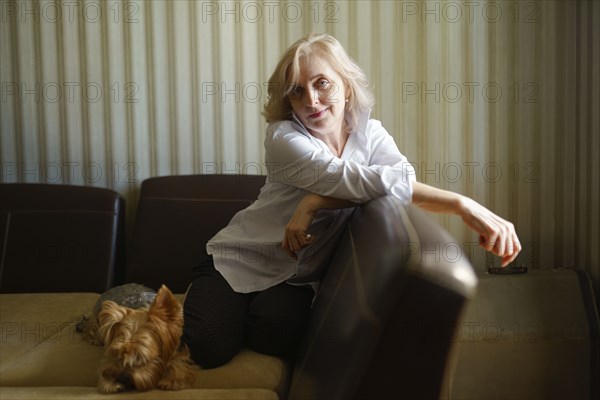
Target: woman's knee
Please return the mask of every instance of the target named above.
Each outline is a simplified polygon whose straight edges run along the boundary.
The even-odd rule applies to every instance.
[[[314,293],[310,288],[297,287],[286,285],[269,289],[255,297],[250,304],[246,321],[247,339],[249,347],[256,351],[266,354],[288,358],[294,355],[303,337],[310,313],[312,300]]]
[[[243,345],[243,340],[228,340],[223,337],[211,337],[200,334],[192,329],[184,329],[184,335],[182,338],[183,343],[188,347],[192,360],[201,367],[207,369],[219,367],[229,362],[241,349]]]
[[[224,287],[222,282],[213,278],[199,277],[194,280],[186,297],[184,305],[184,324],[182,340],[189,348],[192,359],[203,368],[213,368],[225,364],[239,352],[244,344],[244,318],[247,308],[247,303],[243,296],[234,292],[228,287]]]

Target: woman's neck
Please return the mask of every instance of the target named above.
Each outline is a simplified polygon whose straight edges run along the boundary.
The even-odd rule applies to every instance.
[[[321,134],[316,132],[309,132],[315,137],[319,139],[324,142],[332,153],[340,158],[343,153],[344,149],[349,137],[349,132],[345,128],[345,124],[343,124],[339,132],[326,135]]]

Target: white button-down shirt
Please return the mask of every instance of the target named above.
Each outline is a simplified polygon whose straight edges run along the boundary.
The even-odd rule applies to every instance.
[[[309,192],[362,203],[387,195],[393,195],[405,203],[410,203],[412,196],[412,183],[415,179],[414,168],[400,152],[391,136],[377,120],[371,120],[366,112],[361,117],[356,131],[351,133],[340,158],[333,154],[325,143],[311,135],[298,119],[274,122],[268,125],[265,139],[267,179],[256,201],[233,217],[228,226],[215,235],[207,244],[207,252],[213,255],[215,267],[224,277],[235,291],[245,293],[263,290],[285,281],[295,284],[318,282],[323,268],[330,258],[354,209],[320,210],[307,232],[314,236],[313,242],[299,252],[297,261],[288,256],[281,246],[286,226],[302,198]]]

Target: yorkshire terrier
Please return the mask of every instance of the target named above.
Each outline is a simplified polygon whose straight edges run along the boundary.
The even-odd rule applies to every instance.
[[[181,304],[164,284],[156,294],[155,299],[149,307],[135,309],[122,306],[113,301],[104,301],[98,316],[98,333],[101,340],[105,345],[105,352],[99,372],[98,392],[111,393],[134,389],[142,391],[153,389],[178,390],[191,387],[194,381],[197,368],[191,360],[188,349],[180,342],[183,326],[183,309]]]

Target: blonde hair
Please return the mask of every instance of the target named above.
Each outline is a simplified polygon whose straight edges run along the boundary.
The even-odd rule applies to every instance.
[[[268,123],[275,121],[292,119],[292,106],[288,96],[295,87],[300,71],[301,60],[312,55],[320,57],[329,63],[332,68],[341,78],[347,90],[348,103],[346,103],[345,116],[346,129],[352,132],[356,129],[360,112],[371,110],[374,102],[366,75],[354,60],[349,57],[338,40],[327,33],[319,34],[311,33],[300,39],[287,49],[283,55],[268,82],[268,100],[264,107],[263,115]]]

